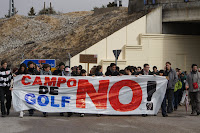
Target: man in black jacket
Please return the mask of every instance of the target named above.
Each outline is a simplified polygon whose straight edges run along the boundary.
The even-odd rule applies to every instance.
[[[28,74],[33,75],[39,75],[39,71],[38,73],[37,71],[34,67],[34,62],[33,61],[29,61],[27,64],[28,68]],[[33,116],[34,112],[34,109],[27,110],[29,111],[29,116]]]
[[[11,106],[11,99],[12,101],[11,91],[10,86],[11,88],[11,81],[13,77],[12,78],[12,74],[9,68],[7,68],[7,63],[4,59],[1,63],[0,76],[0,93],[1,109],[2,117],[5,117],[6,114],[9,115]],[[5,106],[5,97],[6,99],[6,109]],[[7,114],[6,112],[7,110]]]
[[[35,65],[33,61],[29,61],[27,64],[28,68],[28,73],[31,75],[40,75],[40,73],[36,70],[38,69],[34,68],[34,64],[35,66],[36,64]]]
[[[105,74],[107,76],[118,76],[119,74],[120,73],[116,71],[116,67],[117,67],[115,63],[111,63],[109,68]]]
[[[150,69],[149,64],[144,64],[143,66],[144,68],[139,72],[135,74],[137,75],[153,75],[153,73],[148,69]],[[146,117],[148,115],[146,114],[142,114],[143,117]]]
[[[144,64],[144,68],[139,72],[135,74],[138,75],[153,75],[153,73],[148,69],[150,69],[149,64]]]
[[[65,65],[62,61],[59,65],[59,69],[54,71],[53,74],[53,75],[64,76],[68,76],[64,69],[65,69]]]
[[[154,66],[153,69],[152,73],[156,75],[159,75],[159,72],[156,66]]]
[[[53,75],[62,76],[71,76],[69,75],[65,72],[65,65],[62,61],[60,64],[59,62],[59,67],[57,71],[56,69],[53,73]],[[71,112],[68,112],[68,117],[69,117],[73,114]],[[60,116],[64,116],[64,113],[60,113]]]

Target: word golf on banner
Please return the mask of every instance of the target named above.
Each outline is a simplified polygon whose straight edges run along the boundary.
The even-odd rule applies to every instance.
[[[167,80],[165,77],[155,76],[141,76],[137,77],[133,76],[106,77],[69,77],[38,75],[21,75],[14,78],[13,99],[13,105],[16,112],[24,110],[34,109],[38,110],[42,112],[67,112],[88,113],[97,114],[120,115],[127,115],[150,114],[154,115],[158,113],[166,91],[167,85]]]

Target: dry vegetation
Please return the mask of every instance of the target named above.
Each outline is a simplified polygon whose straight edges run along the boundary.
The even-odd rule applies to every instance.
[[[86,12],[76,12],[68,13],[60,15],[49,16],[45,15],[38,16],[34,18],[29,18],[17,15],[9,19],[4,19],[0,20],[0,50],[1,54],[0,59],[4,58],[10,61],[14,65],[18,65],[22,61],[21,56],[24,52],[24,58],[41,58],[56,59],[57,62],[62,61],[66,61],[67,53],[70,52],[73,56],[96,43],[120,29],[125,26],[141,17],[146,14],[145,12],[135,13],[131,15],[128,15],[127,8],[119,8],[121,9],[94,16],[92,11]]]

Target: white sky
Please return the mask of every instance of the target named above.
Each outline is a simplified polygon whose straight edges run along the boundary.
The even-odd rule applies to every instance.
[[[52,2],[52,5],[56,11],[59,11],[64,13],[76,11],[87,11],[92,10],[94,6],[101,7],[102,5],[106,5],[110,2],[112,2],[115,0],[14,0],[16,9],[18,10],[18,14],[23,15],[27,15],[27,14],[32,6],[35,8],[36,13],[38,13],[39,10],[43,8],[43,3],[46,2],[46,7],[49,7],[49,3]],[[7,14],[8,14],[9,4],[9,0],[0,0],[0,18]],[[122,4],[127,7],[128,5],[128,1],[130,0],[122,0]]]

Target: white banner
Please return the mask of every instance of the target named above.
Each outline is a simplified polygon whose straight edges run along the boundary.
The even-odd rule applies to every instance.
[[[21,75],[14,78],[14,86],[12,95],[13,97],[13,105],[16,112],[24,110],[34,109],[38,110],[42,112],[68,112],[87,113],[98,114],[121,115],[126,115],[149,114],[153,115],[157,114],[160,108],[166,91],[167,85],[167,80],[165,77],[155,76],[137,76],[139,77],[131,76],[105,77],[72,77],[40,75]]]

